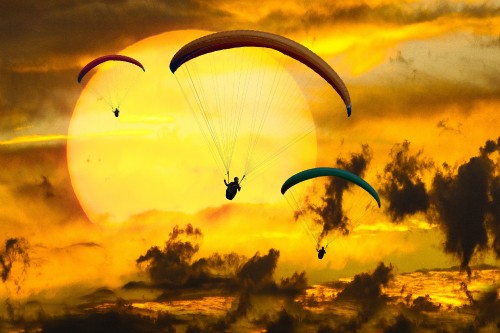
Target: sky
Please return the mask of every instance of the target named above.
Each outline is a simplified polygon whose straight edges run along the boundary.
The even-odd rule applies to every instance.
[[[497,266],[500,253],[500,3],[496,1],[345,1],[340,4],[329,1],[267,1],[257,7],[253,1],[76,1],[25,1],[0,3],[0,203],[0,260],[2,276],[1,298],[6,300],[1,318],[14,318],[35,301],[45,305],[45,313],[52,313],[47,304],[79,304],[73,295],[88,294],[90,290],[115,290],[133,282],[167,293],[184,284],[196,289],[207,276],[229,276],[222,285],[235,285],[240,306],[225,316],[229,327],[245,311],[251,295],[271,289],[285,294],[291,289],[348,278],[383,287],[391,274],[456,267],[468,285],[476,267],[482,264]],[[263,30],[290,38],[318,54],[340,75],[349,91],[354,112],[347,118],[344,104],[335,91],[311,72],[289,61],[275,66],[292,82],[288,92],[297,98],[298,123],[308,125],[313,131],[279,156],[272,164],[247,181],[233,201],[224,199],[223,173],[218,169],[179,84],[184,79],[167,68],[174,53],[191,40],[213,32],[237,29]],[[381,206],[352,221],[344,234],[328,210],[338,208],[339,198],[335,182],[318,185],[319,208],[315,210],[319,224],[294,220],[294,212],[279,191],[281,184],[295,172],[318,165],[348,169],[364,177],[380,194]],[[111,81],[104,71],[89,73],[91,82],[76,83],[79,70],[95,57],[117,53],[131,56],[143,62],[146,72],[132,71],[133,78]],[[109,107],[91,91],[102,82],[117,85],[131,82],[120,117],[114,118]],[[292,130],[282,125],[283,115],[276,111],[274,122],[263,132],[269,146],[280,140],[293,140]],[[331,230],[326,257],[318,261],[305,224],[318,231]],[[180,256],[181,265],[170,268],[169,249]],[[375,295],[357,295],[384,303],[383,290],[376,289]],[[290,320],[289,307],[275,322]],[[349,322],[358,331],[366,322]],[[303,85],[305,75],[312,77],[312,85]],[[338,295],[353,293],[348,284]],[[483,309],[481,300],[469,306]],[[336,326],[338,331],[348,330],[347,326]],[[235,170],[240,157],[235,154]]]

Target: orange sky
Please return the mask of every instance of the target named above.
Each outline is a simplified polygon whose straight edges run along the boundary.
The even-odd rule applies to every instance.
[[[306,269],[311,284],[349,276],[372,268],[380,261],[394,263],[401,272],[461,264],[459,257],[442,251],[446,236],[440,223],[423,214],[409,215],[395,225],[386,209],[389,200],[383,196],[381,212],[361,221],[349,237],[338,237],[323,261],[315,260],[315,251],[301,225],[293,222],[293,213],[279,192],[280,185],[292,172],[317,165],[333,165],[338,157],[361,152],[361,145],[369,144],[372,157],[364,178],[379,190],[383,184],[384,167],[391,161],[390,150],[408,140],[411,154],[421,153],[438,167],[445,163],[456,168],[478,154],[488,140],[497,140],[500,126],[500,18],[497,4],[472,1],[449,1],[436,5],[431,1],[349,1],[333,6],[331,1],[299,2],[269,1],[257,8],[252,2],[221,0],[204,4],[193,0],[167,5],[151,0],[142,5],[129,2],[116,6],[91,3],[87,6],[39,5],[40,16],[35,18],[30,4],[9,4],[2,10],[0,68],[0,158],[2,169],[0,180],[0,234],[4,238],[25,238],[30,244],[32,263],[25,272],[15,271],[23,280],[18,298],[98,285],[117,287],[140,276],[134,261],[152,246],[164,244],[173,226],[191,223],[202,230],[204,235],[199,256],[235,251],[248,257],[277,247],[281,254],[277,270],[278,277]],[[347,119],[341,99],[326,85],[302,92],[316,121],[316,131],[294,149],[292,162],[284,156],[244,189],[231,203],[224,198],[224,185],[167,63],[178,48],[199,35],[227,29],[256,29],[281,34],[306,46],[326,60],[344,80],[353,100],[353,115]],[[77,73],[84,64],[98,56],[113,53],[128,54],[144,61],[146,72],[129,98],[129,112],[116,120],[102,102],[103,111],[93,108],[100,103],[75,81]],[[483,263],[498,264],[494,251],[488,248],[473,255],[471,264]],[[424,170],[421,176],[430,191],[433,171]],[[15,295],[9,284],[0,295]],[[488,247],[495,237],[489,233]],[[491,158],[498,161],[498,153]]]

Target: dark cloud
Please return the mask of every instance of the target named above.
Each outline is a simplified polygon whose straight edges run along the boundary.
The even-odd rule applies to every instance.
[[[476,251],[483,251],[488,249],[488,229],[492,231],[494,239],[498,239],[498,231],[500,220],[497,207],[492,204],[498,200],[497,188],[498,184],[497,176],[500,166],[490,158],[493,153],[500,151],[500,137],[496,142],[490,140],[480,150],[480,155],[472,158],[467,162],[459,166],[456,172],[450,167],[446,165],[436,173],[432,185],[432,204],[437,214],[440,225],[446,236],[444,251],[458,256],[461,261],[461,267],[470,274],[469,262]]]
[[[175,226],[170,234],[170,240],[174,240],[185,234],[186,236],[201,237],[203,236],[200,228],[195,228],[190,224],[189,224],[183,229],[179,228],[177,225]]]
[[[380,177],[382,180],[381,195],[386,198],[389,204],[386,209],[393,221],[400,222],[406,217],[419,212],[426,212],[430,205],[430,198],[422,178],[425,171],[429,170],[433,165],[432,161],[423,157],[423,152],[420,150],[414,154],[410,154],[410,141],[405,141],[401,144],[397,144],[391,149],[390,156],[391,160],[384,168],[384,173]]]
[[[465,294],[470,305],[474,305],[476,302],[472,294],[473,293],[468,290],[468,287],[466,283],[462,281],[460,284],[460,290]]]
[[[412,64],[413,60],[412,58],[407,58],[403,56],[401,51],[398,51],[397,55],[394,58],[392,57],[389,58],[389,61],[392,62],[400,63],[404,65],[409,66]]]
[[[118,298],[114,291],[110,289],[105,287],[101,287],[88,294],[81,296],[80,298],[83,302],[88,303],[95,303],[109,301],[114,301]]]
[[[178,240],[179,235],[186,233],[185,229],[181,229],[177,225],[172,232],[163,249],[161,249],[157,246],[150,248],[145,255],[141,255],[136,261],[139,266],[145,266],[148,273],[153,283],[173,287],[179,287],[184,286],[193,273],[191,269],[191,263],[193,255],[197,253],[199,249],[199,245],[186,241]]]
[[[266,326],[266,333],[292,333],[298,331],[298,320],[284,309],[278,313],[278,317],[273,321],[269,322]]]
[[[479,310],[475,321],[479,327],[483,327],[491,323],[497,324],[497,328],[499,328],[500,320],[500,301],[497,289],[493,288],[481,293],[475,306]]]
[[[402,114],[406,117],[421,117],[427,115],[434,117],[441,111],[451,108],[464,115],[468,115],[477,109],[477,103],[483,101],[497,102],[500,91],[500,70],[494,66],[490,68],[486,60],[483,65],[481,59],[459,59],[467,69],[469,75],[458,79],[450,77],[446,72],[436,73],[423,64],[406,65],[399,62],[391,62],[375,69],[366,75],[366,81],[353,82],[349,86],[350,96],[353,101],[353,116],[348,122],[365,122],[367,118],[384,119],[392,119],[396,116]],[[354,117],[356,110],[363,110],[363,117]],[[377,89],[373,89],[374,82],[369,80],[376,80]],[[470,76],[478,78],[471,81]],[[477,52],[481,53],[481,49],[477,48]],[[416,59],[425,62],[425,59]]]
[[[195,240],[202,235],[201,230],[189,225],[184,228],[175,226],[163,248],[156,246],[152,247],[143,255],[136,260],[137,264],[147,272],[154,287],[165,289],[165,294],[159,298],[168,298],[171,294],[169,290],[178,290],[192,288],[219,288],[242,293],[240,307],[245,303],[250,303],[248,293],[257,293],[296,294],[302,292],[307,286],[307,278],[305,272],[300,273],[296,272],[290,277],[283,278],[279,284],[275,282],[273,277],[279,257],[279,251],[271,248],[265,256],[257,253],[249,259],[235,253],[223,254],[215,253],[210,256],[193,260],[194,255],[199,251],[199,244],[191,241],[189,239]],[[132,282],[125,286],[129,289],[135,287],[139,288],[144,287],[144,283]]]
[[[385,333],[410,333],[415,331],[416,325],[402,314],[400,314],[395,318],[395,322],[391,325],[387,327],[382,331]]]
[[[94,332],[98,333],[102,332],[111,333],[115,332],[118,333],[146,333],[175,332],[173,325],[164,321],[157,323],[152,318],[126,313],[114,311],[103,313],[94,313],[87,315],[76,315],[48,321],[42,325],[42,332],[47,333],[55,333],[72,332],[79,333]]]
[[[78,243],[72,244],[68,247],[85,247],[89,248],[102,247],[101,245],[94,242],[82,242]]]
[[[4,200],[15,200],[16,205],[11,205],[0,214],[0,219],[4,217],[10,219],[14,216],[27,216],[29,221],[9,221],[14,225],[31,221],[38,221],[39,225],[63,224],[77,220],[87,220],[76,197],[72,187],[66,163],[66,146],[57,146],[27,147],[14,149],[4,148],[0,149],[0,163],[3,169],[0,175],[0,184],[7,189],[10,197]]]
[[[500,259],[500,176],[496,175],[492,180],[490,190],[491,199],[489,208],[489,212],[487,216],[487,224],[490,232],[493,238],[493,242],[492,246],[497,258]]]
[[[414,299],[411,306],[411,309],[419,312],[423,311],[432,312],[438,311],[441,307],[440,305],[437,305],[433,303],[430,296],[428,295],[424,295],[426,296],[420,296]]]
[[[2,282],[6,283],[5,282],[9,279],[15,279],[19,289],[21,286],[18,284],[21,282],[19,277],[11,277],[11,271],[14,265],[21,265],[23,273],[30,263],[29,248],[29,244],[26,239],[22,238],[10,238],[5,241],[5,247],[0,254],[0,263]]]
[[[349,328],[357,329],[367,322],[386,305],[389,298],[383,292],[383,287],[393,280],[395,276],[394,268],[392,265],[386,266],[381,262],[376,268],[372,274],[364,273],[356,275],[352,281],[346,285],[342,291],[337,295],[336,300],[353,300],[359,304],[357,317],[344,324],[342,331],[348,331]]]
[[[319,237],[318,243],[331,231],[337,230],[345,235],[349,233],[350,221],[343,207],[343,197],[345,192],[351,189],[354,185],[353,183],[338,177],[332,177],[325,186],[325,192],[320,194],[322,201],[319,206],[310,205],[306,210],[311,211],[317,215],[315,222],[322,226],[322,231]],[[372,158],[372,154],[368,145],[363,145],[361,153],[352,153],[349,159],[337,158],[335,165],[338,168],[349,171],[361,177],[363,177],[368,165]]]
[[[459,134],[463,133],[462,132],[461,127],[462,129],[462,123],[458,123],[455,128],[453,126],[449,124],[449,119],[445,119],[438,121],[438,122],[436,126],[442,130],[441,134],[442,133],[445,132],[449,132]]]
[[[273,283],[273,276],[279,257],[279,251],[274,249],[270,249],[267,255],[259,256],[259,253],[256,254],[246,262],[238,273],[238,278],[245,284],[250,284],[251,287],[257,288]]]
[[[198,0],[179,1],[157,1],[153,0],[139,2],[116,0],[104,3],[100,1],[70,1],[63,3],[57,2],[41,4],[35,1],[27,1],[2,3],[0,18],[0,42],[3,46],[0,56],[5,61],[14,65],[37,62],[41,64],[50,57],[60,57],[67,60],[76,55],[98,55],[122,48],[137,40],[166,31],[186,28],[197,29],[223,28],[223,23],[230,14],[214,6]]]
[[[279,251],[271,248],[265,256],[258,253],[248,259],[234,253],[221,255],[217,253],[193,261],[193,257],[198,251],[200,246],[188,240],[201,236],[201,231],[191,226],[180,228],[176,226],[170,234],[170,238],[165,244],[165,248],[153,247],[137,259],[137,264],[145,269],[153,283],[153,288],[161,288],[164,292],[157,300],[169,300],[178,298],[183,292],[218,290],[238,295],[231,308],[223,317],[201,323],[190,323],[188,330],[194,332],[217,332],[224,331],[249,314],[254,308],[253,301],[254,297],[265,295],[277,297],[292,298],[307,289],[307,279],[305,271],[301,273],[295,272],[292,276],[283,278],[277,283],[274,279],[274,274],[279,257]],[[126,284],[126,289],[151,287],[144,283],[138,282]]]
[[[12,2],[1,2],[0,10],[0,77],[0,130],[10,130],[23,126],[35,126],[41,122],[53,123],[56,116],[68,123],[81,87],[76,84],[76,76],[80,68],[79,58],[90,58],[117,52],[137,41],[163,32],[181,29],[221,30],[227,27],[230,14],[204,1],[190,0],[163,1],[159,0],[135,1],[114,0],[105,2],[95,1],[40,2],[28,0]]]
[[[52,123],[56,117],[60,121],[69,125],[69,121],[79,93],[81,88],[76,82],[77,68],[51,71],[47,69],[39,72],[33,72],[27,71],[15,72],[2,68],[2,64],[0,60],[0,74],[3,78],[0,82],[0,130],[7,131],[12,134],[23,135],[22,131],[14,132],[13,130],[17,128],[22,128],[37,127],[41,124]]]
[[[322,5],[315,3],[303,2],[303,12],[295,12],[279,9],[271,12],[260,20],[259,24],[264,27],[282,32],[298,31],[298,29],[307,31],[311,29],[349,22],[362,22],[374,24],[393,25],[399,25],[412,24],[432,21],[449,16],[467,18],[483,18],[494,17],[498,15],[499,9],[493,5],[484,4],[473,4],[455,3],[448,1],[441,1],[434,6],[420,5],[413,3],[390,3],[370,4],[365,2],[349,3],[326,2]]]
[[[300,273],[296,272],[290,277],[286,277],[281,279],[280,284],[280,291],[290,294],[298,294],[302,292],[308,288],[308,282],[307,278],[306,273],[307,272],[303,271]]]

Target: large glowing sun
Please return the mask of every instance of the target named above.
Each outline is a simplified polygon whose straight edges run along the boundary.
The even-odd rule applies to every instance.
[[[91,73],[91,79],[83,88],[73,113],[69,128],[67,149],[68,165],[74,191],[90,220],[96,223],[123,222],[130,216],[152,210],[185,212],[190,213],[209,207],[236,202],[282,202],[280,186],[287,177],[300,170],[314,166],[316,159],[316,138],[314,132],[293,145],[292,149],[281,155],[263,172],[247,183],[233,202],[227,201],[224,196],[225,185],[176,79],[169,69],[169,62],[176,51],[189,41],[209,33],[205,31],[174,31],[150,37],[134,44],[118,53],[135,58],[143,64],[146,72],[138,71],[133,79],[114,73],[112,79],[104,67]],[[124,84],[128,86],[119,117],[114,117],[109,106],[95,92],[108,85]],[[304,113],[304,121],[310,122],[312,128],[313,121],[305,98],[301,97]],[[271,135],[286,136],[288,131],[279,131],[279,123]],[[300,87],[296,84],[291,88],[301,95]]]

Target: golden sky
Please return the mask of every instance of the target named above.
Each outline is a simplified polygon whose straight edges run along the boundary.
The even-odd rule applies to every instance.
[[[197,257],[234,252],[249,257],[275,248],[281,252],[275,275],[281,277],[305,270],[310,283],[325,282],[371,270],[380,262],[392,263],[402,272],[459,265],[463,268],[483,263],[498,264],[499,244],[498,188],[500,139],[500,4],[496,1],[342,1],[267,1],[259,7],[253,1],[114,1],[73,1],[68,3],[27,1],[2,3],[0,13],[0,197],[0,241],[26,239],[32,263],[25,271],[13,270],[0,296],[24,299],[99,286],[117,287],[142,277],[135,261],[152,246],[163,246],[174,226],[190,223],[204,232]],[[293,39],[320,55],[343,78],[352,98],[353,114],[348,119],[341,98],[324,82],[316,78],[310,86],[292,86],[302,108],[302,123],[315,123],[314,131],[246,184],[233,201],[225,200],[223,181],[176,80],[168,68],[171,57],[184,43],[212,32],[232,29],[264,30]],[[293,221],[293,212],[279,192],[282,182],[293,173],[314,166],[335,166],[339,158],[348,162],[355,153],[368,163],[363,176],[381,195],[382,209],[357,221],[348,237],[337,234],[324,260],[319,261],[302,225]],[[96,73],[85,87],[75,82],[79,70],[89,61],[103,54],[126,54],[142,61],[147,71],[122,82],[134,82],[120,117],[115,119],[107,105],[90,92],[90,85],[109,81],[105,72]],[[270,143],[291,136],[277,123],[263,131]],[[286,62],[280,70],[300,78],[308,71]],[[473,215],[463,203],[482,196]],[[464,225],[473,225],[465,236],[456,231]],[[469,176],[480,180],[470,183]]]

